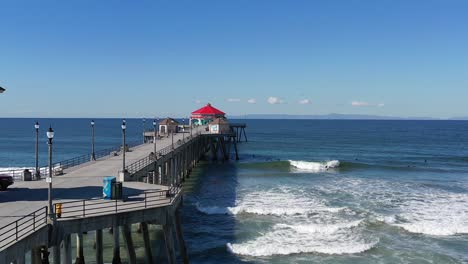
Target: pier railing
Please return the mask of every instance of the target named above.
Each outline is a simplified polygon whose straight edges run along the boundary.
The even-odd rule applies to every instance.
[[[91,161],[92,155],[91,153],[68,159],[57,162],[52,165],[53,170],[61,169],[62,170],[77,166]],[[28,169],[31,173],[33,179],[37,179],[35,168],[31,167],[27,167],[29,168],[11,169],[0,170],[0,175],[8,175],[13,177],[17,181],[23,179],[23,174],[25,169]],[[121,150],[121,145],[118,146],[101,150],[95,152],[95,158],[98,159],[108,156]],[[40,175],[45,178],[49,172],[49,168],[43,165],[40,169]],[[142,143],[139,142],[133,142],[127,144],[127,148],[132,148]]]
[[[168,190],[161,190],[145,192],[140,194],[126,197],[122,200],[114,200],[94,199],[80,200],[54,204],[55,208],[55,212],[57,219],[82,218],[100,215],[105,215],[138,210],[156,207],[166,206],[171,204],[180,192],[180,187],[174,187],[169,188]]]
[[[127,172],[131,174],[137,173],[139,171],[145,168],[155,162],[161,157],[170,153],[175,149],[180,146],[191,141],[193,137],[189,135],[187,138],[186,136],[184,140],[179,140],[176,142],[174,142],[174,149],[172,145],[166,147],[160,150],[155,154],[157,155],[150,155],[139,160],[127,166],[126,167]]]
[[[115,200],[93,199],[81,200],[59,203],[54,204],[56,219],[82,218],[100,215],[105,215],[159,207],[171,205],[180,193],[181,187],[173,186],[165,190],[159,190],[146,192],[139,194],[124,197],[124,200]],[[0,228],[0,251],[47,225],[48,213],[47,207],[43,207],[27,215],[23,216],[12,222]]]
[[[0,251],[14,243],[20,240],[24,237],[32,233],[41,228],[47,224],[47,207],[43,207],[35,211],[16,220],[9,224],[0,228]]]

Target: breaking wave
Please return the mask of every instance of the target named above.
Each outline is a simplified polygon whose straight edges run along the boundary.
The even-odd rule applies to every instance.
[[[197,203],[195,205],[197,210],[205,214],[213,215],[214,214],[226,214],[235,215],[244,213],[248,214],[267,215],[282,216],[305,215],[314,212],[328,212],[335,213],[346,209],[346,207],[331,207],[326,205],[323,201],[293,193],[288,190],[279,190],[260,191],[249,193],[241,200],[237,201],[235,206],[227,207],[204,205]]]
[[[363,238],[358,231],[352,230],[360,224],[362,220],[332,225],[315,224],[297,225],[276,224],[270,231],[252,240],[241,243],[226,243],[228,251],[234,254],[259,257],[264,256],[297,254],[302,253],[343,254],[354,254],[366,251],[374,247],[380,241],[377,239],[371,240]]]
[[[289,160],[290,165],[295,168],[300,170],[316,172],[321,172],[326,171],[330,169],[338,168],[340,165],[340,161],[336,160],[334,160],[326,162],[319,162],[299,161]]]
[[[396,221],[393,225],[400,227],[411,233],[418,233],[436,236],[448,236],[462,234],[468,234],[468,194],[459,194],[437,191],[439,192],[430,193],[416,199],[412,199],[404,203],[402,207],[402,213],[397,216],[402,221]]]

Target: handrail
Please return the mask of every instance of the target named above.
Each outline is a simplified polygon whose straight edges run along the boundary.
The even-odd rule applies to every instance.
[[[83,218],[92,216],[114,214],[123,212],[170,205],[181,191],[180,187],[173,186],[166,190],[160,190],[145,192],[141,194],[126,197],[122,200],[87,199],[60,203],[55,203],[53,208],[56,208],[56,219]],[[58,212],[57,208],[60,208],[60,214]]]
[[[180,193],[182,188],[176,186],[172,186],[167,190],[160,190],[145,192],[144,193],[126,197],[122,200],[87,199],[58,203],[54,204],[56,219],[82,218],[91,216],[112,214],[137,210],[171,205]],[[0,228],[0,251],[6,248],[16,242],[38,230],[47,224],[48,216],[48,208],[45,206],[6,225]],[[60,204],[60,213],[57,209]]]
[[[166,147],[160,150],[155,154],[157,155],[150,155],[145,157],[130,164],[125,168],[127,172],[131,174],[131,175],[136,173],[146,167],[157,161],[162,157],[172,152],[175,149],[179,147],[192,141],[193,137],[189,135],[189,136],[185,137],[185,141],[179,140],[178,141],[174,143],[174,149],[173,149],[172,145]]]
[[[47,224],[47,207],[43,207],[12,222],[0,228],[0,250],[2,250],[15,242],[19,241],[22,238],[32,233],[41,228]]]

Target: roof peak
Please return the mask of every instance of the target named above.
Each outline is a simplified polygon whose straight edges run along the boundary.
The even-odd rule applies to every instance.
[[[225,113],[219,110],[214,107],[209,103],[207,105],[191,113],[193,114],[197,114],[214,115],[225,115]]]

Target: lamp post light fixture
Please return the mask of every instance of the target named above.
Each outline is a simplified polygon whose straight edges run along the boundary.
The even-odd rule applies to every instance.
[[[40,173],[38,157],[39,153],[39,127],[40,127],[38,122],[36,121],[35,125],[34,125],[36,136],[35,153],[35,176],[36,180],[39,180],[40,178]]]
[[[52,176],[53,172],[52,163],[52,147],[54,135],[54,131],[53,130],[50,126],[46,134],[48,139],[48,143],[49,163],[49,167],[48,176],[46,180],[47,183],[48,181],[48,206],[49,220],[55,219],[54,218],[54,213],[52,205]]]
[[[157,156],[157,148],[156,144],[158,143],[156,143],[157,137],[157,124],[156,120],[153,120],[154,138],[153,136],[154,148],[154,154],[156,158]]]
[[[123,163],[122,172],[125,173],[125,161],[126,143],[126,120],[124,119],[121,126],[122,130],[122,134],[123,136],[122,141],[123,139],[122,147]]]
[[[6,89],[2,87],[0,87],[0,93],[4,93],[2,92],[6,91]]]
[[[91,160],[94,161],[96,160],[95,153],[95,121],[93,120],[92,119],[90,125],[91,123],[92,133],[92,145]]]

